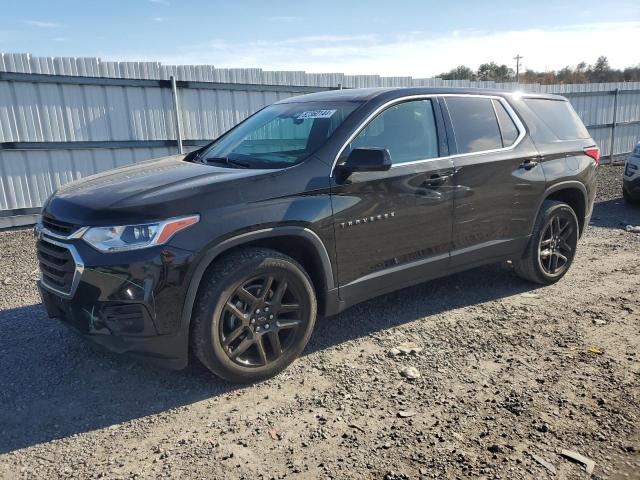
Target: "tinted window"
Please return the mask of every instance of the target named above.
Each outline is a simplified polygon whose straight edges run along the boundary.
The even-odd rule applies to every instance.
[[[225,164],[226,160],[252,168],[283,168],[302,161],[322,146],[335,130],[359,104],[354,102],[304,102],[296,103],[273,104],[258,112],[216,141],[202,156],[205,162],[215,162]]]
[[[509,147],[514,143],[518,136],[519,132],[514,122],[507,112],[502,102],[494,99],[493,102],[498,120],[502,137],[503,147]]]
[[[469,153],[502,148],[502,140],[495,113],[490,98],[469,97],[449,97],[445,99],[450,114],[459,153]]]
[[[438,157],[438,142],[433,107],[430,100],[418,100],[399,104],[389,108],[377,116],[351,143],[351,149],[364,147],[389,149],[393,164],[403,163]]]
[[[523,100],[544,124],[561,140],[568,140],[589,138],[590,136],[579,117],[577,115],[569,102],[565,101],[545,99],[535,99],[529,98]]]

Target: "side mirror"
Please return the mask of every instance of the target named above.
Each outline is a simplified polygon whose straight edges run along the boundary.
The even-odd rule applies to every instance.
[[[341,167],[344,171],[349,173],[356,172],[367,172],[386,171],[390,169],[392,164],[390,153],[387,149],[379,148],[357,148],[351,151],[346,161]]]

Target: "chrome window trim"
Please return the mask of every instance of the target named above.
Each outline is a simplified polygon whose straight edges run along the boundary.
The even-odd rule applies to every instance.
[[[411,95],[397,98],[389,101],[379,107],[367,117],[349,137],[338,152],[334,159],[330,175],[333,176],[339,159],[347,147],[364,128],[380,113],[390,107],[398,103],[402,103],[408,101],[431,99],[439,97],[479,97],[483,98],[494,99],[501,102],[514,123],[519,132],[519,134],[514,143],[508,147],[504,147],[497,149],[493,149],[467,153],[457,154],[417,160],[396,164],[392,164],[391,168],[401,167],[430,161],[446,159],[451,159],[475,155],[480,155],[513,150],[519,145],[526,135],[526,128],[516,113],[508,102],[504,97],[498,95],[467,93],[454,94],[435,94]]]
[[[85,267],[82,259],[74,245],[72,244],[63,243],[47,237],[48,233],[45,233],[39,237],[40,240],[66,249],[70,252],[75,264],[75,269],[70,290],[69,292],[62,291],[51,285],[47,284],[41,271],[40,283],[42,287],[66,299],[72,299],[80,281],[80,279]]]
[[[500,123],[494,101],[492,98],[491,103],[492,109],[496,118],[496,122],[497,124],[501,142],[503,145],[503,149],[504,147],[504,139],[503,134]],[[454,134],[455,136],[455,131]]]

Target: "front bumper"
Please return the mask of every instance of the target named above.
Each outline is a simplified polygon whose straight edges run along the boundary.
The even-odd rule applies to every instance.
[[[114,352],[130,354],[171,369],[180,369],[188,364],[188,327],[182,325],[182,309],[186,293],[187,273],[193,257],[190,252],[165,246],[130,252],[111,254],[101,254],[81,241],[64,241],[56,240],[58,244],[67,245],[74,251],[76,262],[81,262],[82,268],[76,268],[77,281],[70,293],[66,295],[41,280],[37,283],[48,317],[58,319],[81,336]]]
[[[156,335],[147,337],[113,334],[109,332],[91,333],[86,322],[73,313],[73,305],[69,302],[50,292],[38,282],[38,286],[41,296],[49,317],[61,321],[66,326],[81,337],[98,345],[112,352],[129,355],[164,368],[179,370],[187,366],[188,360],[187,350],[188,338],[186,333],[180,332],[174,335]],[[100,315],[99,309],[95,314]]]

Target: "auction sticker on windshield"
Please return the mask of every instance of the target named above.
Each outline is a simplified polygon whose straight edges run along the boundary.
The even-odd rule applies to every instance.
[[[306,111],[299,114],[296,118],[301,120],[308,119],[314,119],[318,118],[320,119],[325,118],[329,118],[336,112],[335,108],[334,110],[322,110]]]

